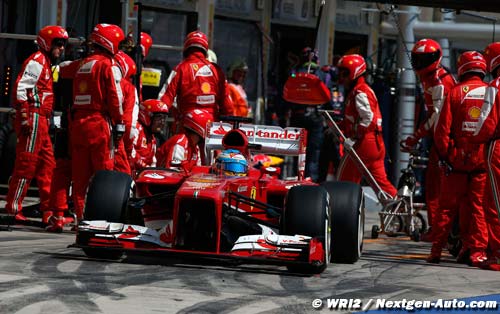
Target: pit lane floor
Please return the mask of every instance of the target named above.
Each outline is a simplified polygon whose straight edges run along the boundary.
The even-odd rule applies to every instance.
[[[342,313],[324,308],[320,310],[312,309],[311,302],[315,299],[337,298],[360,299],[365,303],[370,299],[381,298],[395,300],[428,300],[460,298],[483,295],[499,294],[500,288],[500,273],[476,269],[455,263],[450,255],[444,255],[444,261],[439,265],[426,264],[424,260],[430,248],[430,243],[414,242],[407,237],[370,239],[371,224],[378,223],[377,211],[379,207],[367,197],[367,214],[364,251],[362,259],[354,265],[343,265],[331,264],[322,275],[302,276],[288,273],[283,267],[267,266],[239,266],[172,259],[167,261],[157,258],[131,256],[119,262],[87,259],[81,250],[66,247],[74,242],[74,234],[68,230],[60,234],[51,234],[33,227],[16,226],[10,231],[0,231],[0,313],[211,313]],[[0,201],[0,209],[5,203]],[[497,313],[499,309],[488,313]]]

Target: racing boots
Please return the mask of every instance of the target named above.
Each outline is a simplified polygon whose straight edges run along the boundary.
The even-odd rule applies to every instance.
[[[484,251],[475,251],[477,252],[473,252],[470,256],[470,265],[474,267],[479,267],[488,260],[488,257]]]
[[[26,221],[27,219],[22,212],[23,211],[18,211],[15,215],[14,217],[15,221]]]
[[[64,217],[64,212],[62,211],[57,211],[53,216],[51,211],[45,211],[42,220],[43,223],[47,224],[45,230],[49,232],[60,233],[62,232],[65,225],[74,222],[73,218],[70,218]]]
[[[429,263],[435,264],[439,264],[440,262],[442,250],[442,248],[439,248],[434,245],[433,245],[431,249],[431,251],[430,255],[426,258],[426,262]]]
[[[496,271],[500,271],[500,252],[494,252],[488,254],[488,258],[477,266],[481,268],[482,269],[484,269]]]

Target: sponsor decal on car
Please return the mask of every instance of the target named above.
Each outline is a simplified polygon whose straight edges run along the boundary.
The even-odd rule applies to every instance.
[[[143,176],[149,178],[154,179],[163,179],[166,177],[157,173],[148,173]]]

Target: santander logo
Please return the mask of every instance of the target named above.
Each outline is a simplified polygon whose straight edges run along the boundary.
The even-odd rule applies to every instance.
[[[244,132],[247,137],[253,137],[265,139],[297,140],[301,139],[300,138],[300,130],[285,128],[287,129],[275,128],[263,128],[259,127],[255,128],[251,128],[243,126],[239,129]],[[210,134],[221,135],[225,135],[231,128],[226,129],[222,124],[218,124],[220,126],[214,125],[210,128]]]
[[[222,124],[220,124],[218,128],[211,132],[211,133],[219,135],[223,135],[227,133],[230,130],[225,130]]]

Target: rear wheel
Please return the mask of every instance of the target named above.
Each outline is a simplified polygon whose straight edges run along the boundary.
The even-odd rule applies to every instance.
[[[131,177],[124,173],[114,171],[102,170],[95,173],[92,178],[88,188],[86,197],[84,219],[87,220],[105,220],[109,222],[124,223],[131,191],[132,181]],[[123,255],[123,251],[119,250],[111,250],[103,248],[92,248],[83,248],[84,253],[89,257],[103,259],[120,259]]]
[[[331,205],[331,253],[332,261],[340,263],[353,263],[359,260],[362,253],[365,215],[364,214],[364,195],[360,185],[352,182],[326,182],[321,185],[330,193]]]
[[[287,194],[285,202],[285,209],[282,218],[282,234],[291,235],[301,235],[310,236],[318,239],[322,242],[325,253],[325,261],[314,265],[300,266],[288,266],[289,270],[294,272],[309,273],[320,273],[325,270],[330,258],[330,223],[329,212],[330,210],[328,193],[322,188],[318,186],[296,186],[291,188]]]

